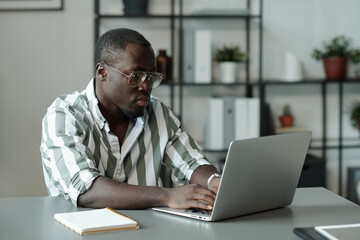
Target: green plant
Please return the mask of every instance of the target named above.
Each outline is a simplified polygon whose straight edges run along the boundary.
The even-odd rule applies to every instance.
[[[323,45],[323,50],[320,50],[315,48],[312,53],[312,57],[316,59],[316,60],[320,60],[324,58],[335,57],[346,57],[350,59],[352,63],[360,63],[360,49],[358,49],[350,48],[351,44],[351,39],[346,37],[342,35],[334,37],[330,42],[324,42]]]
[[[352,105],[350,113],[350,117],[351,123],[353,127],[358,128],[360,125],[360,102],[356,102]]]
[[[215,56],[215,60],[219,62],[226,61],[238,62],[242,62],[245,61],[246,57],[246,53],[241,50],[239,46],[225,45],[223,47],[216,50]]]
[[[292,116],[292,112],[289,104],[286,104],[283,109],[283,115],[281,116]]]

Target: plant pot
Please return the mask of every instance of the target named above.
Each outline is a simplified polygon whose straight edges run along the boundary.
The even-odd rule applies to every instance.
[[[323,58],[323,63],[326,76],[326,79],[331,80],[342,80],[346,78],[346,75],[348,58],[344,57],[330,57],[328,58]]]
[[[124,15],[145,15],[147,14],[148,6],[148,0],[123,0],[124,10]]]
[[[238,67],[238,63],[236,62],[229,62],[225,61],[223,62],[219,62],[220,70],[221,76],[220,74],[221,82],[226,83],[232,83],[236,82],[237,78]]]
[[[291,127],[293,126],[293,122],[294,118],[293,116],[280,116],[279,119],[282,127]]]

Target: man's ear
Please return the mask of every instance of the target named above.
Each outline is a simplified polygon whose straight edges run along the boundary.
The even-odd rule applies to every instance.
[[[98,63],[96,66],[96,78],[100,80],[105,80],[107,72],[106,71],[104,67],[101,63]]]

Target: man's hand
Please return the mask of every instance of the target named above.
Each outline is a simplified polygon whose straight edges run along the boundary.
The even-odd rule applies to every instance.
[[[188,185],[176,188],[168,189],[167,199],[166,204],[168,207],[181,209],[192,208],[199,208],[207,210],[211,210],[213,206],[215,200],[216,194],[213,192],[197,184]]]

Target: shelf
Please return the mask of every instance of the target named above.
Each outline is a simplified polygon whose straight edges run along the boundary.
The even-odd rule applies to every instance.
[[[306,79],[306,80],[290,82],[286,81],[274,80],[263,80],[262,84],[267,85],[295,85],[314,84],[337,84],[341,83],[346,84],[356,83],[360,83],[360,79],[353,79],[335,80],[317,79]]]
[[[204,83],[188,83],[190,82],[184,83],[174,82],[170,82],[168,83],[161,83],[160,87],[161,86],[174,86],[193,87],[218,87],[216,86],[223,87],[228,87],[245,86],[258,85],[258,83],[246,83],[240,82],[242,83],[236,82],[238,83]]]
[[[322,148],[329,149],[353,149],[360,148],[360,138],[348,137],[343,137],[341,140],[341,144],[339,138],[328,138],[326,142],[324,143],[323,140],[324,139],[314,139],[313,137],[312,142],[310,148],[311,149],[324,149]],[[319,145],[322,144],[326,144],[326,146],[321,145]],[[317,144],[315,143],[320,143],[321,144]]]
[[[170,19],[176,16],[164,14],[154,15],[131,15],[113,14],[98,14],[97,17],[100,18],[108,19],[119,18],[159,18]]]
[[[213,18],[231,19],[258,19],[262,17],[259,15],[240,14],[223,15],[219,14],[200,14],[198,15],[188,15],[176,16],[177,18],[192,19],[200,19],[204,18],[204,19],[208,18],[215,19]]]
[[[225,19],[258,19],[262,17],[260,15],[240,14],[223,15],[221,14],[201,14],[197,15],[193,14],[185,15],[181,15],[161,14],[155,14],[151,15],[147,14],[135,15],[112,14],[98,14],[97,17],[100,18],[164,18],[169,19],[173,18],[178,19],[182,18],[183,19],[210,19],[208,18],[214,19],[218,18]]]
[[[349,79],[344,81],[336,80],[314,79],[310,79],[306,80],[293,82],[289,82],[277,80],[265,80],[261,83],[257,82],[252,82],[248,83],[244,82],[226,83],[217,82],[203,83],[187,82],[181,83],[177,82],[171,83],[166,83],[166,85],[172,85],[178,86],[178,85],[195,87],[222,86],[255,86],[260,85],[260,84],[265,86],[278,85],[299,85],[316,84],[314,85],[324,84],[328,85],[329,84],[340,84],[338,83],[347,84],[358,84],[360,83],[360,79]],[[162,85],[165,85],[163,82]]]
[[[189,86],[194,87],[192,86],[199,87],[207,87],[222,86],[226,87],[241,86],[246,86],[249,84],[243,83],[215,83],[211,82],[213,83],[182,83],[183,86]],[[180,83],[176,83],[176,85],[181,85]]]
[[[356,145],[352,145],[338,146],[326,146],[325,149],[330,150],[334,150],[342,148],[343,149],[358,149],[360,148],[360,144]],[[205,152],[214,153],[226,153],[227,151],[227,149],[220,150],[216,150],[204,149]],[[310,145],[309,148],[311,150],[322,150],[323,148],[323,146],[314,146]]]

